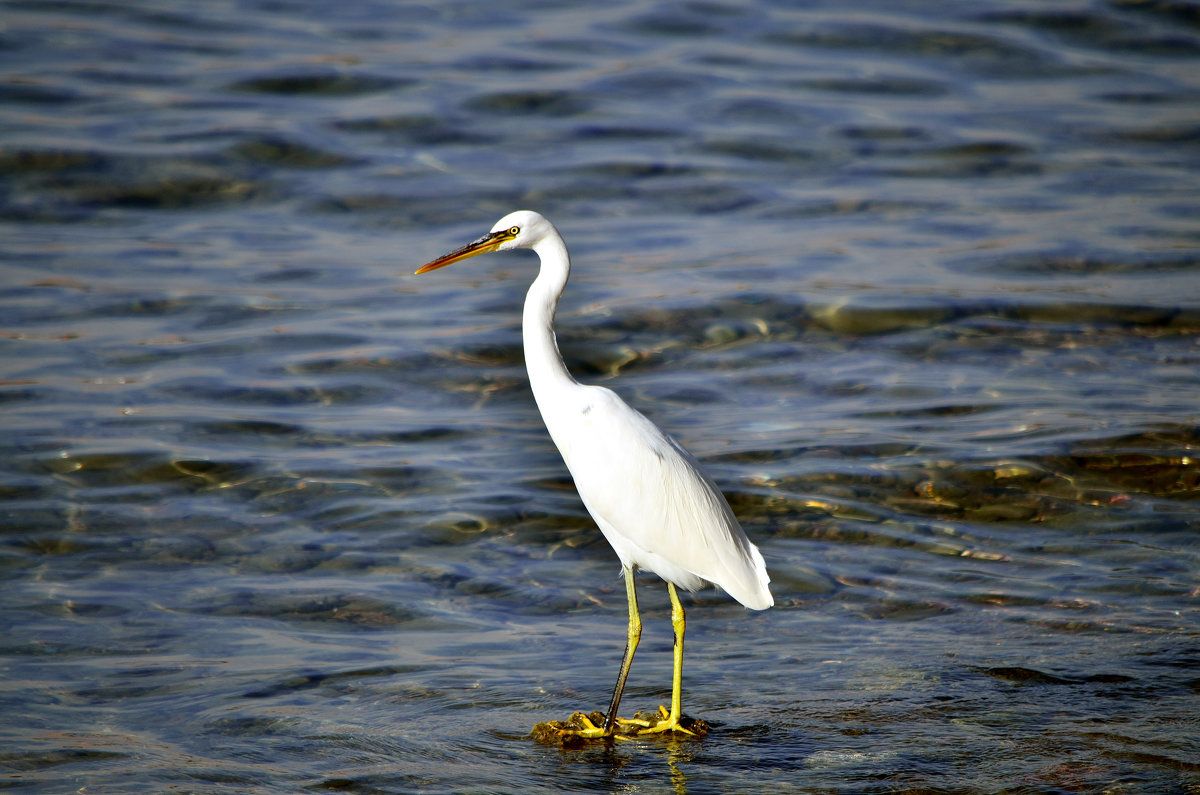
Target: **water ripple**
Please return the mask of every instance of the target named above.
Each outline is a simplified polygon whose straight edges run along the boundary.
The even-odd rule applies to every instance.
[[[1056,7],[998,0],[958,7],[679,3],[426,5],[14,1],[0,38],[0,569],[5,576],[1,756],[12,786],[47,792],[89,789],[456,791],[1189,791],[1196,788],[1195,708],[1200,310],[1195,297],[1200,26],[1190,4],[1135,1]],[[703,459],[769,563],[777,607],[753,616],[711,590],[690,597],[685,709],[717,727],[706,739],[553,750],[528,740],[532,724],[603,706],[625,637],[625,595],[615,559],[591,523],[537,415],[524,372],[518,312],[534,266],[521,254],[474,261],[417,281],[408,274],[520,206],[546,211],[568,238],[575,269],[558,317],[558,345],[579,379],[614,387]],[[671,639],[664,591],[648,576],[641,590],[646,634],[626,693],[631,711],[656,707],[668,689]]]

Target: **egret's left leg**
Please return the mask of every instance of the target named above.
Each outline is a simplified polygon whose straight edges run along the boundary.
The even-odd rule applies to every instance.
[[[681,692],[685,621],[684,609],[679,599],[675,585],[668,581],[668,588],[672,606],[672,622],[674,633],[672,695],[669,715],[664,707],[658,708],[663,719],[658,723],[646,729],[646,733],[658,733],[676,731],[691,735],[696,733],[679,723],[682,716],[681,703]]]

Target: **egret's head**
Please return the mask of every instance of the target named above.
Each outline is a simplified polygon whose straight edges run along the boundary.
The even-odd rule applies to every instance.
[[[441,257],[423,266],[415,272],[417,275],[438,269],[479,254],[516,248],[532,248],[549,234],[555,233],[552,225],[541,215],[532,211],[516,211],[505,216],[499,220],[488,234],[465,246]]]

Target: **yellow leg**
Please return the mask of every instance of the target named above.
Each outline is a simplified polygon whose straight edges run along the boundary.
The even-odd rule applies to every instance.
[[[680,724],[682,715],[681,702],[682,668],[683,660],[685,621],[684,610],[673,583],[667,583],[672,606],[672,622],[674,634],[672,695],[669,715],[664,707],[659,708],[664,720],[645,730],[648,733],[659,733],[675,731],[687,734],[695,734]]]
[[[672,606],[672,623],[674,635],[672,697],[670,719],[677,725],[681,714],[681,690],[684,643],[685,617],[683,607],[680,601],[674,583],[667,583]]]
[[[625,730],[639,731],[650,724],[646,721],[628,721],[617,718],[617,713],[634,654],[639,643],[642,629],[632,568],[624,568],[629,616],[626,646],[619,675],[613,692],[608,711],[601,722],[599,713],[584,714],[580,712],[575,713],[565,722],[553,722],[534,726],[534,736],[553,736],[584,739],[625,738],[631,732]]]
[[[626,566],[624,570],[626,585],[629,619],[627,634],[627,642],[618,679],[615,686],[603,728],[604,736],[611,736],[617,719],[618,709],[633,657],[640,640],[641,630],[640,612],[638,606],[633,569]]]

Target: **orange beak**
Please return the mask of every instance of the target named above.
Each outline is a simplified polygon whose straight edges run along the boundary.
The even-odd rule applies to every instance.
[[[414,275],[418,275],[442,268],[457,262],[477,255],[494,251],[504,243],[514,238],[511,230],[508,229],[490,233],[467,245],[430,262],[415,271]]]

